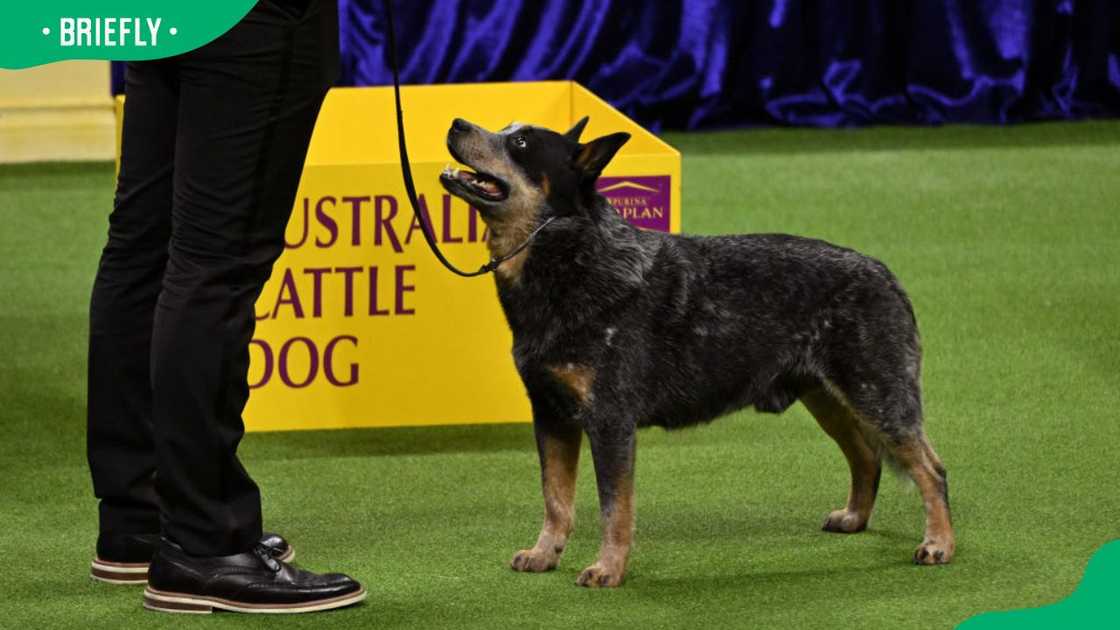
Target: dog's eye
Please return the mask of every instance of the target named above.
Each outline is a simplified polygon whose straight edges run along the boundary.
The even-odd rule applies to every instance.
[[[514,137],[512,141],[514,146],[520,149],[523,149],[527,147],[527,141],[524,135],[519,135]]]

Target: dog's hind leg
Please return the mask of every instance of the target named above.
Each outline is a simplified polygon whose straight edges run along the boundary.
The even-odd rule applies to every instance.
[[[950,562],[955,551],[955,538],[951,521],[946,470],[919,425],[916,433],[896,443],[886,442],[892,455],[915,482],[922,495],[926,516],[926,526],[923,541],[914,552],[914,563],[923,565],[944,564]]]
[[[950,562],[955,550],[955,542],[950,513],[946,470],[931,446],[923,430],[920,394],[916,379],[874,378],[869,375],[861,382],[865,386],[857,387],[850,383],[843,389],[844,401],[859,418],[868,438],[881,444],[885,456],[891,459],[914,480],[922,495],[926,516],[925,538],[912,557],[917,564],[942,564]]]
[[[830,512],[823,525],[823,531],[842,533],[853,533],[863,531],[866,527],[874,506],[881,474],[881,466],[879,454],[868,442],[859,426],[857,417],[848,407],[825,389],[819,388],[801,396],[801,400],[827,434],[839,445],[847,460],[851,475],[851,479],[846,508]]]
[[[582,571],[577,580],[577,585],[589,587],[615,587],[621,584],[625,573],[633,536],[634,524],[634,469],[636,438],[634,427],[600,426],[588,432],[597,480],[602,526],[602,539],[597,561]]]
[[[511,566],[515,571],[536,572],[550,571],[556,567],[574,524],[574,499],[580,447],[582,433],[578,427],[546,426],[539,422],[534,424],[541,469],[542,490],[545,502],[545,514],[543,526],[534,547],[517,552],[511,561]]]
[[[850,382],[844,392],[850,394],[846,401],[861,418],[864,427],[875,432],[873,439],[877,439],[885,450],[885,454],[914,480],[921,493],[926,515],[926,527],[923,541],[914,553],[913,560],[918,564],[942,564],[950,562],[955,550],[955,538],[951,522],[946,471],[923,431],[920,389],[916,382],[917,369],[909,371],[916,376],[910,379],[868,377],[861,381],[865,387],[854,387]]]

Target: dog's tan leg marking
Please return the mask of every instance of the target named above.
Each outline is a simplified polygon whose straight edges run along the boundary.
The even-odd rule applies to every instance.
[[[570,363],[547,368],[555,378],[563,384],[576,398],[580,403],[585,405],[590,403],[592,399],[592,389],[595,378],[595,370],[587,366]]]
[[[561,436],[546,434],[541,436],[539,441],[542,487],[545,503],[545,513],[544,522],[535,547],[517,552],[511,561],[511,566],[515,571],[536,572],[550,571],[556,567],[574,524],[574,500],[581,438],[582,434],[578,429]]]
[[[619,586],[623,581],[633,539],[635,518],[634,513],[634,491],[633,466],[629,465],[627,474],[617,481],[609,507],[603,512],[602,539],[597,561],[583,570],[577,580],[577,585],[594,588]]]
[[[802,402],[815,418],[824,431],[839,445],[847,460],[851,475],[851,482],[846,507],[829,513],[822,528],[826,531],[842,533],[862,532],[866,527],[874,506],[881,469],[878,456],[868,443],[859,427],[859,420],[848,407],[825,389],[818,389],[801,397]]]
[[[922,495],[926,514],[926,527],[923,541],[914,552],[914,563],[928,565],[949,563],[955,551],[955,537],[951,522],[946,474],[943,465],[923,433],[892,450],[896,458],[916,483]]]

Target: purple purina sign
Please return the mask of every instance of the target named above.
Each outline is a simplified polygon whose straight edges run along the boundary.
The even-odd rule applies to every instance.
[[[599,177],[597,184],[598,191],[609,200],[621,216],[637,227],[667,232],[670,230],[670,176],[666,175],[653,176],[607,177]]]

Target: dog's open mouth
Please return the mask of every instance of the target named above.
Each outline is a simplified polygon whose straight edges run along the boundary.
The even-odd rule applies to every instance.
[[[502,201],[508,196],[507,185],[502,180],[485,173],[472,171],[448,165],[443,171],[442,176],[445,180],[455,182],[480,199],[491,201]]]

